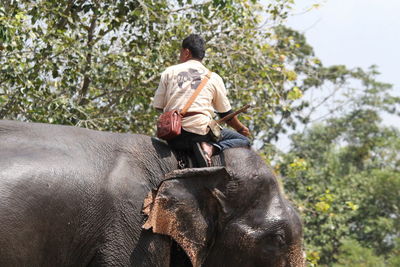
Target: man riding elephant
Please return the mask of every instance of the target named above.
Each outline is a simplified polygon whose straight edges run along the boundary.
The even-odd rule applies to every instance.
[[[226,160],[225,166],[176,170],[177,160],[170,147],[160,140],[143,135],[125,134],[95,131],[76,127],[0,120],[0,266],[39,266],[44,267],[63,266],[110,266],[157,267],[178,266],[211,267],[297,267],[304,266],[302,246],[302,226],[298,215],[292,205],[286,200],[272,171],[254,151],[248,148],[225,149],[222,153]]]
[[[249,129],[240,122],[236,116],[226,122],[238,132],[226,129],[222,130],[222,139],[217,142],[213,142],[209,130],[209,125],[216,110],[220,117],[224,117],[232,112],[231,106],[226,95],[226,89],[222,79],[217,73],[212,73],[204,87],[191,105],[188,111],[182,121],[182,133],[174,139],[167,141],[172,148],[180,150],[191,150],[193,146],[198,160],[201,166],[211,166],[211,156],[227,148],[242,147],[247,147],[251,144],[246,136],[250,135]],[[168,68],[162,73],[160,82],[153,101],[153,106],[157,109],[165,112],[182,109],[191,97],[203,79],[207,76],[208,70],[202,63],[205,53],[205,41],[198,35],[192,34],[183,40],[179,58],[180,64],[175,65]]]

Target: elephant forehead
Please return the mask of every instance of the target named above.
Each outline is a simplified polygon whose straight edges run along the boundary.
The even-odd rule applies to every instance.
[[[254,151],[248,148],[239,147],[241,148],[234,148],[228,149],[223,151],[223,153],[227,167],[239,173],[245,172],[246,173],[255,173],[260,171],[264,171],[267,166],[260,156]]]
[[[237,223],[237,227],[239,228],[242,235],[251,236],[254,238],[260,238],[265,235],[273,233],[274,234],[284,234],[283,226],[286,222],[283,220],[269,220],[265,219],[263,222],[256,225],[252,223],[247,223],[249,222],[243,221]]]
[[[242,217],[238,219],[237,224],[241,232],[245,234],[256,235],[254,236],[261,235],[271,233],[279,234],[283,234],[290,229],[290,219],[288,214],[286,211],[285,203],[277,195],[268,201],[263,201],[258,205],[248,210]]]
[[[276,196],[274,196],[271,200],[269,205],[266,211],[267,211],[266,217],[270,220],[278,220],[283,218],[285,210],[286,210],[284,202],[282,201],[280,197]]]
[[[244,232],[249,233],[260,233],[271,232],[275,232],[279,230],[285,230],[288,225],[288,220],[283,213],[277,214],[272,215],[265,211],[259,210],[258,212],[250,213],[242,220],[241,219],[239,224]]]

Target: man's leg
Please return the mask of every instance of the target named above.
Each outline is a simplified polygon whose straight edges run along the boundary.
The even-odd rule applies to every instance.
[[[211,147],[205,146],[211,141],[211,137],[207,134],[208,135],[200,135],[188,132],[182,129],[181,135],[176,138],[172,140],[168,141],[169,145],[174,149],[178,150],[193,151],[196,158],[197,164],[198,162],[199,167],[204,167],[211,166],[211,158],[212,154],[213,146],[209,145]]]
[[[237,132],[229,129],[223,129],[221,133],[221,140],[215,144],[213,144],[219,151],[220,152],[228,148],[241,147],[249,147],[250,145],[250,141],[248,138]]]
[[[211,159],[212,155],[216,154],[216,151],[218,151],[218,148],[208,142],[202,142],[200,143],[201,149],[204,153],[204,157],[206,161],[208,167],[210,167],[212,165],[212,161]]]
[[[220,152],[228,148],[241,147],[249,147],[250,145],[250,140],[246,137],[235,131],[234,131],[227,129],[223,129],[221,133],[221,139],[220,141],[216,143],[203,142],[202,141],[201,146],[203,150],[207,155],[207,161],[211,166],[211,156]]]

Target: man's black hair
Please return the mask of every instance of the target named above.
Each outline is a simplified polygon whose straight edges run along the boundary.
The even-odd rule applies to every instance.
[[[201,60],[204,58],[205,54],[205,42],[203,38],[199,35],[195,34],[190,34],[189,36],[185,38],[182,42],[182,48],[188,48],[191,53],[193,58]]]

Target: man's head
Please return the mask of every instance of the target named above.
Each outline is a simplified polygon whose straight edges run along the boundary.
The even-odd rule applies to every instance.
[[[188,60],[193,59],[200,60],[200,61],[204,58],[205,54],[205,42],[203,38],[196,34],[191,34],[182,41],[182,47],[180,53],[180,57],[179,59],[181,63],[185,62]]]

